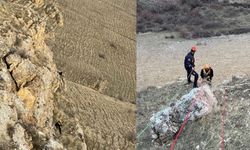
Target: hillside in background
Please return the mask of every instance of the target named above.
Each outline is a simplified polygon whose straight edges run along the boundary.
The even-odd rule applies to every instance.
[[[53,48],[55,62],[59,70],[61,70],[65,76],[67,80],[89,87],[106,95],[125,101],[134,103],[135,95],[135,65],[136,45],[135,41],[136,31],[136,22],[135,18],[136,4],[134,0],[124,1],[120,1],[114,0],[110,1],[104,0],[79,0],[75,1],[63,0],[58,2],[60,5],[64,18],[64,27],[58,30],[55,35],[56,39]]]
[[[64,26],[55,31],[55,42],[47,41],[52,48],[55,63],[65,79],[66,89],[57,99],[58,109],[67,116],[75,116],[82,127],[86,144],[88,149],[134,149],[135,145],[135,86],[135,47],[136,29],[135,25],[136,21],[135,19],[136,3],[131,0],[125,2],[115,0],[111,1],[103,0],[80,0],[74,1],[66,0],[58,1],[59,7],[62,11],[64,19]],[[67,117],[62,117],[62,122],[67,123]],[[64,126],[62,124],[62,131]]]
[[[137,3],[137,32],[157,32],[162,31],[173,32],[177,32],[179,37],[190,38],[208,37],[215,36],[233,34],[238,34],[245,33],[250,31],[250,0],[161,0],[157,1],[151,0],[138,0]]]

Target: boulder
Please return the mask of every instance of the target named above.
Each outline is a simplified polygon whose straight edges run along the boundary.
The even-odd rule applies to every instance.
[[[214,109],[217,104],[217,101],[211,89],[208,85],[205,85],[198,88],[193,89],[187,94],[183,96],[180,100],[176,101],[176,103],[172,103],[168,106],[160,111],[156,113],[150,118],[151,126],[151,130],[153,141],[160,144],[170,142],[178,132],[178,131],[185,119],[188,119],[188,121],[192,121],[200,118],[208,114]]]

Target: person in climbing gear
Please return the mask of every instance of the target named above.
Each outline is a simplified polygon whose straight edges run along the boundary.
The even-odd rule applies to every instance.
[[[197,50],[197,47],[196,46],[192,46],[191,50],[185,57],[184,64],[185,70],[186,68],[187,76],[188,84],[192,83],[191,79],[191,75],[195,76],[194,77],[194,81],[193,88],[197,88],[198,87],[197,83],[199,75],[197,73],[194,68],[195,66],[195,60],[194,55]]]
[[[214,74],[213,75],[213,70],[209,64],[205,64],[202,69],[200,75],[202,79],[207,81],[211,83],[212,79]]]

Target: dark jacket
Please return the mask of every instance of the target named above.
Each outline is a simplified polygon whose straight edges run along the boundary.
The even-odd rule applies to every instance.
[[[194,53],[190,52],[186,55],[184,62],[184,65],[187,70],[189,70],[193,68],[194,66],[195,68],[195,63],[194,65],[195,62]]]
[[[207,78],[210,82],[211,81],[214,75],[213,71],[214,70],[210,67],[208,71],[205,71],[205,69],[202,69],[200,75],[202,79],[203,79]]]

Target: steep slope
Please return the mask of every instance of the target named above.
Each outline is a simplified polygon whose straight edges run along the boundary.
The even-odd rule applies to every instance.
[[[135,105],[130,103],[135,103],[135,21],[135,1],[130,0],[128,1],[115,0],[111,1],[104,0],[100,1],[82,0],[73,1],[63,0],[59,2],[60,9],[63,10],[64,26],[56,31],[55,37],[55,41],[47,41],[53,50],[55,63],[62,72],[65,82],[66,90],[57,96],[57,104],[58,108],[57,112],[59,120],[61,124],[62,132],[67,132],[67,128],[72,125],[66,121],[74,115],[76,119],[83,128],[84,137],[88,149],[134,149],[135,143]],[[59,138],[65,142],[74,140],[73,138],[65,137],[63,135]]]
[[[75,82],[82,85],[87,86],[109,96],[117,98],[123,101],[128,101],[134,103],[135,95],[135,34],[135,25],[136,23],[135,18],[136,2],[132,0],[126,1],[120,1],[114,0],[110,1],[104,0],[79,0],[75,1],[67,0],[63,0],[59,2],[60,6],[63,11],[63,15],[65,20],[64,27],[57,31],[55,45],[53,45],[53,50],[56,55],[54,57],[56,63],[58,67],[65,75],[67,80]]]
[[[223,135],[225,142],[225,149],[233,150],[234,149],[248,149],[250,146],[248,141],[250,136],[248,127],[250,122],[249,117],[250,93],[250,81],[249,77],[233,77],[232,80],[219,86],[214,89],[214,94],[218,101],[218,108],[208,115],[199,120],[188,122],[177,143],[175,149],[219,149],[221,140]],[[157,89],[158,88],[150,88],[138,94],[138,114],[137,112],[138,121],[137,130],[140,131],[145,127],[148,121],[150,116],[155,112],[161,110],[161,107],[164,107],[172,102],[174,102],[178,99],[183,95],[189,92],[191,88],[190,86],[184,86],[182,82],[177,82],[170,85],[166,85],[165,87]],[[149,128],[144,134],[142,134],[138,141],[137,145],[138,149],[155,149],[162,149],[164,145],[160,146],[156,146],[151,143],[150,130]],[[167,145],[166,149],[167,148],[171,145]],[[221,114],[225,112],[225,115]],[[221,118],[224,116],[224,119]],[[224,135],[223,132],[223,128],[224,130]]]
[[[73,82],[66,81],[67,89],[63,95],[57,97],[57,103],[59,110],[63,111],[66,115],[71,117],[75,116],[80,124],[83,128],[84,135],[88,149],[126,149],[130,150],[134,149],[135,141],[134,133],[135,131],[135,105],[128,103],[120,102],[120,100],[109,97],[102,94],[89,88]],[[59,120],[64,123],[62,123],[62,132],[64,132],[64,127],[68,126],[66,122],[63,117]]]

